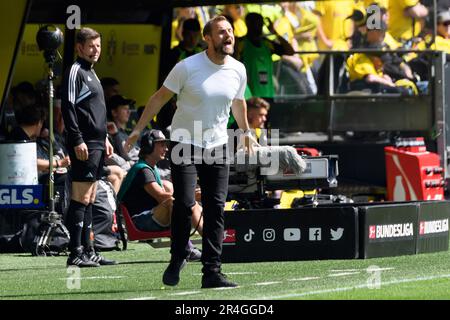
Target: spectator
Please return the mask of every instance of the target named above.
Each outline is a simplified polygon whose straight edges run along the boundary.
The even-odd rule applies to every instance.
[[[384,65],[383,58],[384,54],[380,53],[355,53],[348,58],[347,63],[350,79],[350,90],[359,90],[370,89],[372,93],[397,93],[408,94],[408,90],[395,84],[393,80],[388,74],[383,71]],[[383,22],[380,29],[368,29],[366,39],[368,48],[378,50],[382,50],[384,46],[383,42],[387,25]]]
[[[7,136],[7,140],[12,140],[19,141],[23,140],[28,141],[35,141],[39,137],[45,120],[47,116],[47,110],[41,106],[33,104],[30,102],[32,104],[23,105],[15,110],[15,117],[17,124]],[[38,161],[38,170],[40,165]],[[47,166],[48,169],[48,163]]]
[[[293,46],[296,51],[314,51],[318,50],[316,41],[317,29],[319,22],[319,18],[310,11],[294,2],[283,2],[280,4],[283,9],[284,14],[275,24],[276,30],[284,37],[288,36],[288,40]],[[305,54],[300,56],[304,63],[303,69],[305,69],[313,64],[313,62],[320,56],[317,54]],[[297,43],[295,47],[293,44],[294,38]]]
[[[268,146],[268,141],[267,132],[263,130],[266,126],[268,112],[270,108],[270,105],[268,101],[262,98],[256,97],[251,97],[248,99],[246,99],[247,107],[247,118],[250,129],[256,137],[259,144],[263,146]],[[237,152],[238,141],[238,137],[235,135],[230,135],[229,140],[229,144],[234,148],[229,151],[233,153],[229,155],[232,156]],[[239,127],[235,120],[234,122],[227,127],[232,130],[238,130]]]
[[[182,8],[176,8],[175,14],[176,18],[172,21],[172,31],[171,48],[173,48],[179,44],[179,42],[183,40],[182,29],[183,31],[183,24],[185,20],[190,19],[195,19],[196,17],[195,7],[184,7]]]
[[[121,94],[120,93],[120,83],[115,78],[109,77],[105,77],[101,79],[101,83],[104,93],[105,98],[105,102],[108,103],[110,98],[113,96]]]
[[[136,103],[131,99],[127,99],[120,95],[116,95],[111,97],[107,105],[108,112],[111,114],[111,119],[114,124],[108,123],[108,133],[110,136],[115,153],[127,161],[137,161],[137,152],[132,150],[128,154],[123,147],[123,143],[128,139],[128,134],[126,131],[126,127],[129,120],[130,114],[130,105]],[[131,165],[135,162],[131,163]]]
[[[418,0],[396,0],[389,2],[388,12],[389,14],[389,31],[396,40],[400,42],[405,43],[412,41],[414,37],[417,37],[421,32],[424,19],[428,14],[428,9]],[[412,47],[412,43],[407,46]]]
[[[345,50],[349,49],[349,42],[347,42],[347,38],[353,33],[353,25],[351,21],[345,19],[353,14],[354,1],[346,0],[341,1],[317,1],[315,12],[319,15],[320,19],[317,30],[318,40],[318,46],[320,50]]]
[[[68,208],[70,197],[70,180],[68,176],[68,170],[70,167],[70,159],[63,144],[61,144],[60,139],[55,139],[60,135],[56,132],[54,132],[55,138],[53,148],[53,164],[54,176],[53,176],[55,196],[55,210],[62,215],[64,222],[66,210]],[[49,160],[49,132],[46,128],[41,131],[41,135],[37,138],[36,142],[39,179],[39,183],[43,185],[47,185],[49,181],[49,169],[50,165]]]
[[[437,35],[435,41],[431,44],[430,48],[434,50],[438,50],[443,51],[448,55],[450,54],[450,8],[446,9],[448,10],[440,11],[437,16]],[[421,48],[425,48],[425,45],[422,44]]]
[[[437,17],[437,31],[438,35],[435,40],[435,50],[441,50],[447,53],[448,54],[450,54],[450,8],[448,8],[448,10],[440,12]]]
[[[201,44],[201,29],[200,24],[198,20],[194,18],[190,18],[183,21],[182,38],[179,44],[170,51],[170,55],[168,61],[168,70],[171,70],[176,63],[194,54],[201,52],[204,48]]]
[[[231,4],[229,5],[224,5],[223,14],[224,16],[229,17],[231,18],[235,37],[242,37],[246,35],[247,33],[247,27],[243,18],[244,14],[244,8],[242,4]]]
[[[268,30],[276,36],[279,42],[272,41],[264,37],[262,32],[264,23],[264,19],[259,13],[249,13],[246,17],[246,22],[248,30],[247,35],[239,40],[237,44],[237,58],[243,62],[247,71],[248,85],[254,96],[262,97],[272,99],[275,93],[275,89],[273,81],[273,69],[272,54],[276,54],[280,56],[287,55],[293,55],[295,52],[291,45],[281,36],[276,32],[271,21],[266,17]]]
[[[316,35],[318,21],[318,17],[308,10],[299,6],[294,2],[283,2],[280,4],[284,14],[274,24],[276,31],[284,37],[292,46],[295,51],[316,51],[317,47],[315,39]],[[278,83],[277,92],[283,94],[313,94],[317,93],[317,88],[312,69],[313,64],[319,56],[318,54],[295,54],[291,56],[287,55],[283,55],[280,61],[275,61],[275,66],[276,70],[275,75]]]
[[[264,129],[266,125],[268,113],[270,108],[270,104],[262,98],[252,97],[247,102],[247,117],[250,128],[254,130],[255,135],[260,145],[265,146],[268,144],[266,131],[262,129]]]

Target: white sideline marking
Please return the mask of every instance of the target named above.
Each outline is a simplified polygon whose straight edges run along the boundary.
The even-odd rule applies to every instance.
[[[367,268],[362,268],[360,269],[331,269],[330,272],[350,272],[363,271],[367,271]],[[384,271],[393,270],[396,268],[390,267],[384,267],[386,268],[370,269],[373,271]]]
[[[360,269],[331,269],[330,272],[353,272],[360,271]]]
[[[127,299],[125,300],[156,300],[156,297],[141,297],[137,298],[133,298]]]
[[[177,293],[169,294],[169,296],[176,296],[181,295],[179,296],[184,295],[197,294],[201,292],[199,291],[189,291],[185,292],[181,292]]]
[[[239,286],[237,287],[225,287],[213,288],[212,290],[220,291],[221,290],[230,290],[239,288],[243,288]]]
[[[328,277],[337,277],[349,275],[359,274],[360,272],[361,271],[358,271],[354,272],[345,272],[339,273],[329,274]]]
[[[116,279],[125,278],[125,276],[92,276],[90,277],[80,277],[74,278],[76,277],[71,277],[72,280],[82,280],[99,279]],[[67,278],[59,278],[59,280],[62,280],[67,281]]]
[[[321,278],[319,277],[305,277],[303,278],[297,278],[291,279],[287,279],[287,281],[303,281],[316,280]]]
[[[350,272],[363,271],[367,271],[367,268],[362,268],[360,269],[331,269],[330,272]],[[396,268],[392,267],[383,267],[385,268],[372,269],[374,270],[381,271],[393,270]]]
[[[246,275],[253,274],[257,274],[260,272],[227,272],[226,275]],[[204,275],[201,273],[193,273],[193,275],[199,276],[200,275]]]
[[[320,294],[329,293],[340,292],[352,290],[357,289],[367,288],[367,283],[350,287],[346,287],[330,289],[319,290],[300,293],[296,293],[276,296],[264,297],[255,298],[255,300],[262,299],[260,300],[282,299],[298,297]],[[450,278],[450,274],[446,274],[442,275],[423,277],[408,279],[394,280],[386,282],[383,282],[379,285],[384,286],[395,284],[414,282],[424,281],[436,279],[446,278]]]
[[[228,272],[225,274],[232,275],[244,275],[253,274],[257,274],[260,272]]]
[[[379,271],[384,271],[395,270],[395,268],[391,267],[387,267],[385,268],[371,269],[372,272]],[[367,271],[367,267],[366,269],[363,269],[363,271]]]
[[[273,281],[271,282],[265,282],[257,283],[253,284],[256,286],[264,286],[269,285],[283,283],[280,281]]]

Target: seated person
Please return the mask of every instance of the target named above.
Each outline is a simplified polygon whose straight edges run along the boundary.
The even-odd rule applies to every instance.
[[[413,93],[417,93],[417,89],[415,85],[411,80],[412,76],[410,68],[405,64],[394,60],[392,55],[381,53],[356,53],[350,56],[347,61],[347,65],[350,79],[350,90],[361,90],[368,89],[373,93],[398,93],[406,95],[410,95]],[[384,41],[387,25],[382,21],[380,29],[371,29],[367,30],[366,39],[366,47],[370,49],[379,50],[386,48]],[[393,82],[397,80],[402,80],[402,82],[407,82],[410,87],[400,85],[401,82]],[[400,79],[400,74],[404,74],[404,79]],[[393,73],[392,70],[397,70],[396,74]],[[392,77],[389,74],[395,77],[393,81]]]
[[[132,150],[128,153],[123,149],[123,144],[128,138],[128,134],[126,131],[126,127],[130,117],[130,105],[134,104],[134,101],[130,99],[127,99],[120,95],[115,95],[110,98],[108,104],[107,103],[108,112],[113,123],[108,123],[108,132],[111,138],[111,142],[113,146],[115,152],[121,157],[127,161],[132,165],[138,160],[137,153],[138,150]]]
[[[105,101],[107,104],[112,96],[120,94],[120,84],[118,80],[114,78],[110,77],[105,77],[100,80],[104,93],[105,99]]]
[[[427,34],[424,40],[418,44],[418,49],[423,50],[429,49],[443,51],[447,54],[447,61],[450,54],[450,7],[445,10],[439,11],[437,15],[437,22],[436,29],[437,35],[433,42],[433,34]]]
[[[70,166],[70,159],[65,148],[56,137],[59,133],[55,132],[55,138],[53,146],[53,164],[54,176],[53,176],[55,196],[55,207],[57,212],[63,215],[65,219],[65,213],[70,201],[70,180],[67,173]],[[38,161],[44,165],[38,166],[39,183],[43,185],[48,185],[49,181],[49,130],[46,128],[41,131],[41,135],[36,139],[37,157]]]
[[[247,118],[249,127],[253,134],[256,138],[258,143],[262,146],[268,146],[268,139],[266,126],[267,118],[270,107],[270,103],[266,100],[262,98],[256,97],[252,97],[246,100],[247,106]],[[235,133],[234,135],[230,135],[229,146],[233,146],[232,152],[235,154],[237,150],[238,144],[238,137]],[[235,130],[239,130],[238,123],[235,121],[229,125],[229,129]]]
[[[435,50],[440,50],[446,52],[447,56],[447,61],[450,54],[450,8],[447,8],[447,10],[439,12],[437,18],[437,32],[438,34],[435,40],[435,45],[431,48]]]
[[[266,125],[268,113],[270,108],[270,104],[265,99],[256,97],[251,97],[247,102],[247,117],[250,129],[253,130],[259,144],[264,146],[268,144],[267,138],[267,132],[268,131],[264,130]]]
[[[160,130],[151,130],[143,135],[141,139],[140,146],[139,160],[129,171],[119,191],[118,198],[126,207],[136,227],[143,231],[166,231],[170,229],[170,225],[173,205],[173,189],[171,181],[161,180],[157,163],[164,159],[168,150],[167,145],[167,140]],[[197,202],[192,209],[192,223],[199,233],[202,234],[202,208]]]
[[[15,116],[17,124],[7,135],[5,139],[15,141],[36,141],[37,137],[39,137],[45,120],[47,116],[46,109],[38,105],[31,104],[15,109]]]

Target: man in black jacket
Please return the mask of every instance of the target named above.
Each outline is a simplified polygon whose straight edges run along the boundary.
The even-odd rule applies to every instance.
[[[76,39],[76,48],[78,57],[70,69],[65,73],[62,86],[62,112],[67,133],[67,148],[71,160],[72,194],[67,216],[66,224],[69,230],[71,238],[69,245],[70,254],[67,262],[67,266],[90,267],[96,267],[100,265],[115,264],[94,252],[91,239],[92,225],[92,205],[95,199],[97,182],[101,177],[105,155],[109,157],[113,153],[113,148],[107,139],[106,116],[106,109],[103,90],[100,82],[92,66],[98,61],[101,51],[101,41],[100,34],[91,28],[82,28],[78,33]]]

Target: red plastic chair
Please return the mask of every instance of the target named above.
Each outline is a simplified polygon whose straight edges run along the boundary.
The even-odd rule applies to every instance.
[[[142,231],[136,228],[126,207],[121,203],[120,208],[122,215],[125,221],[126,229],[127,227],[128,240],[147,240],[166,237],[171,237],[171,230],[163,231]]]

